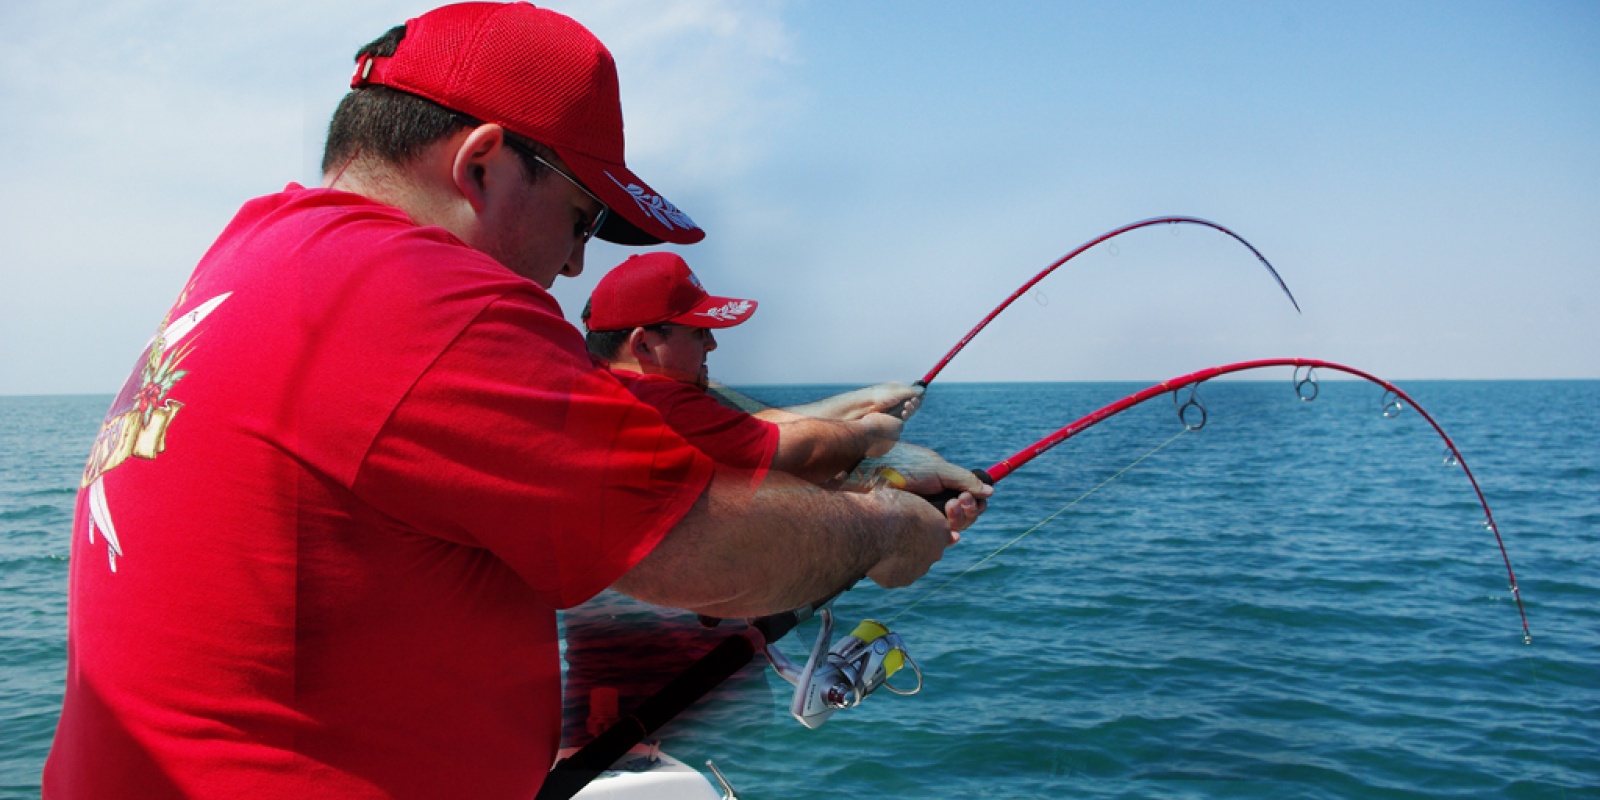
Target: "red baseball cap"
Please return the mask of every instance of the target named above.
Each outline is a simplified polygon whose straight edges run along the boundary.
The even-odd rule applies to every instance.
[[[662,323],[672,323],[701,328],[726,328],[743,323],[753,314],[758,305],[756,301],[709,295],[681,257],[669,252],[653,252],[630,257],[614,268],[599,281],[591,296],[585,326],[592,331],[622,330]]]
[[[417,95],[484,122],[494,123],[551,148],[579,180],[613,211],[596,235],[617,244],[694,243],[704,238],[704,232],[686,215],[631,172],[625,165],[623,122],[616,69],[611,53],[586,28],[564,15],[523,2],[470,2],[444,6],[407,21],[405,34],[392,57],[361,57],[351,81],[352,89],[377,84]]]

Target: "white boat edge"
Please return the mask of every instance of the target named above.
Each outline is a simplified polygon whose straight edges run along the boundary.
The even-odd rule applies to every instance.
[[[722,800],[728,796],[722,792],[701,772],[661,750],[658,743],[637,745],[575,796],[575,800]],[[578,748],[563,748],[559,754],[560,759],[571,755]]]

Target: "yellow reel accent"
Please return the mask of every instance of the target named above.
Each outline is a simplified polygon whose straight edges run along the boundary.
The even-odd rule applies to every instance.
[[[864,643],[869,644],[888,634],[889,630],[883,625],[873,620],[864,620],[852,631],[851,636],[858,639]],[[893,649],[885,655],[884,661],[885,677],[892,676],[904,666],[904,656],[902,651],[898,649]]]

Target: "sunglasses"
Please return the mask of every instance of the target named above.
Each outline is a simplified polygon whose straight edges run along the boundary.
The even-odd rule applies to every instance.
[[[600,210],[590,219],[580,218],[574,229],[574,237],[585,243],[593,238],[608,219],[610,212],[609,206],[573,176],[555,166],[539,155],[531,143],[525,142],[509,130],[505,130],[502,137],[505,144],[525,159],[536,163],[562,177],[598,204]],[[456,118],[463,124],[473,127],[481,125],[480,121],[462,114],[455,114]]]
[[[645,330],[654,332],[663,337],[668,337],[673,329],[681,329],[687,332],[688,336],[700,342],[704,342],[710,333],[709,329],[673,323],[658,323],[650,325],[642,326]]]
[[[574,229],[574,236],[586,244],[595,235],[604,224],[610,213],[609,207],[573,176],[559,169],[525,145],[508,136],[504,139],[511,148],[565,179],[598,204],[599,210],[592,219],[585,220],[580,218]]]

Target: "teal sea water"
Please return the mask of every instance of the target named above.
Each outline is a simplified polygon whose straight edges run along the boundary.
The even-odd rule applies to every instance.
[[[746,799],[843,797],[1328,798],[1600,798],[1600,381],[1402,383],[1452,435],[1478,477],[1503,533],[1526,605],[1534,642],[1526,646],[1499,552],[1462,470],[1442,463],[1443,443],[1414,411],[1382,417],[1381,388],[1326,380],[1315,403],[1298,402],[1285,369],[1281,380],[1207,383],[1201,390],[1210,424],[1183,435],[1171,401],[1162,396],[1066,442],[1003,481],[987,515],[921,584],[892,592],[864,584],[837,601],[843,635],[863,616],[892,622],[927,677],[921,695],[876,694],[812,732],[786,717],[786,683],[752,668],[692,715],[662,730],[663,749],[697,765],[714,758]],[[79,472],[109,397],[0,397],[0,797],[34,797],[58,711],[64,666],[65,588],[71,517]],[[1141,384],[1080,384],[936,385],[906,435],[968,466],[987,466]],[[815,399],[830,387],[756,387],[751,395],[779,404]],[[791,657],[802,658],[812,627],[783,642]],[[965,570],[1036,525],[1038,529],[965,574]]]

